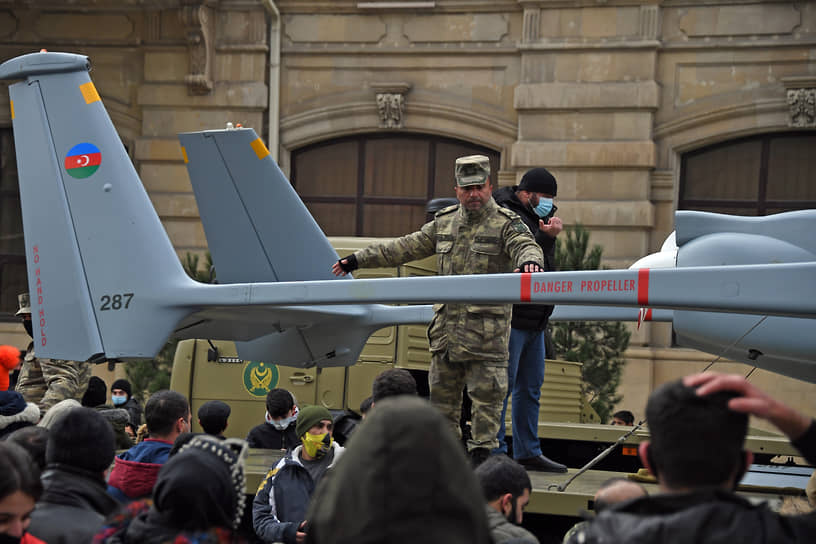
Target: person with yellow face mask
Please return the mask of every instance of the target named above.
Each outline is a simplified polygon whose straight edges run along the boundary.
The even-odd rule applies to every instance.
[[[342,454],[344,448],[332,440],[333,420],[330,412],[324,406],[306,406],[301,409],[297,417],[296,433],[301,443],[280,460],[267,474],[260,486],[253,502],[253,526],[258,537],[264,542],[282,542],[286,544],[299,544],[305,541],[307,528],[306,512],[312,495],[319,482]]]

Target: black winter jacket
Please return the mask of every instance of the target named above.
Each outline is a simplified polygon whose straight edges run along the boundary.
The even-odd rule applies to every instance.
[[[539,230],[539,218],[530,207],[521,203],[516,194],[517,186],[513,187],[503,187],[493,191],[493,198],[499,205],[513,211],[519,215],[534,236],[544,255],[544,266],[546,271],[556,271],[554,252],[555,240]],[[547,326],[549,317],[552,313],[553,305],[525,305],[514,305],[511,324],[512,328],[524,330],[544,330]],[[546,224],[555,213],[557,209],[554,205],[552,211],[544,220]]]
[[[108,494],[102,474],[94,474],[84,470],[61,464],[49,464],[41,477],[44,491],[31,517],[31,523],[28,530],[33,535],[50,544],[90,542],[95,533],[101,528],[106,518],[120,507],[120,503]]]
[[[816,512],[800,515],[781,515],[771,511],[766,505],[754,505],[736,494],[723,490],[708,489],[682,494],[664,494],[636,499],[602,512],[570,537],[568,544],[583,544],[624,542],[628,544],[649,542],[672,543],[728,544],[733,543],[816,543]],[[816,462],[816,421],[813,421],[804,435],[792,443],[809,462]]]
[[[281,450],[289,450],[299,445],[300,441],[296,434],[296,427],[295,423],[291,423],[285,430],[280,431],[270,424],[265,422],[252,428],[247,435],[246,439],[250,448],[257,448]]]
[[[787,516],[774,513],[765,505],[755,505],[735,494],[722,490],[705,490],[684,494],[664,494],[636,499],[602,512],[582,529],[573,534],[568,542],[585,544],[606,543],[651,543],[740,544],[809,543],[816,541],[816,513],[794,516]]]

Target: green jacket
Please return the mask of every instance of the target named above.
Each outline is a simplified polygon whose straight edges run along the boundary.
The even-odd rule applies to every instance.
[[[490,274],[511,272],[525,262],[532,261],[543,266],[543,254],[526,225],[514,212],[498,206],[492,198],[479,211],[468,211],[457,205],[440,210],[432,221],[423,225],[419,231],[394,240],[373,245],[354,253],[360,268],[394,266],[437,254],[437,275]],[[439,304],[434,306],[435,315],[428,329],[431,352],[447,351],[451,361],[481,360],[506,363],[512,305],[458,304]]]

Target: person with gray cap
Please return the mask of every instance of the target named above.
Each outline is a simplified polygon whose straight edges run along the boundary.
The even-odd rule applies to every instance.
[[[80,400],[87,388],[91,375],[91,364],[87,362],[82,362],[52,359],[42,359],[35,357],[35,341],[31,341],[27,349],[20,370],[15,390],[21,393],[27,402],[32,402],[37,404],[40,410],[40,417],[44,416],[46,411],[55,404],[66,399]],[[19,308],[15,315],[21,318],[22,323],[29,336],[34,340],[31,304],[29,293],[18,294]]]
[[[288,452],[267,474],[260,486],[253,502],[253,526],[257,535],[263,542],[292,544],[304,542],[308,528],[306,515],[310,500],[318,484],[343,453],[344,448],[333,441],[333,422],[331,414],[325,406],[313,405],[301,408],[297,419],[296,432],[301,444]]]
[[[331,268],[336,275],[344,275],[360,267],[392,267],[437,254],[437,275],[505,273],[515,271],[538,272],[543,270],[543,254],[528,228],[516,213],[498,206],[492,196],[489,159],[481,154],[456,159],[454,187],[459,204],[442,209],[418,231],[392,241],[372,245],[339,260]],[[473,404],[472,431],[467,447],[474,465],[484,461],[497,446],[502,404],[507,388],[507,368],[511,305],[481,304],[437,304],[428,331],[432,361],[429,376],[431,402],[448,420],[452,429],[461,437],[459,423],[464,385]]]
[[[512,394],[512,442],[513,456],[521,465],[530,470],[554,472],[566,472],[566,466],[551,460],[542,454],[538,433],[538,423],[541,387],[545,376],[545,340],[549,317],[553,310],[553,305],[525,304],[513,306],[509,347],[508,378],[508,393],[504,400],[498,437],[499,446],[493,453],[507,453],[505,418],[508,400]],[[563,227],[560,219],[554,216],[556,209],[551,200],[557,193],[557,183],[555,177],[544,168],[534,168],[524,174],[518,186],[499,188],[492,194],[498,204],[517,213],[530,229],[543,252],[545,271],[555,271],[554,253],[555,239]]]
[[[50,544],[89,542],[108,516],[119,508],[120,503],[106,492],[105,475],[113,460],[115,452],[113,430],[107,420],[95,410],[81,407],[62,413],[49,431],[46,449],[46,468],[41,477],[44,490],[31,517],[30,533]]]

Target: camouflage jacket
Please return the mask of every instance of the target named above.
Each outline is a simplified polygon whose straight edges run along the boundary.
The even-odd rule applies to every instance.
[[[432,221],[423,225],[419,231],[394,240],[370,246],[355,253],[360,268],[394,266],[437,254],[437,274],[442,275],[501,273],[511,272],[524,262],[531,261],[542,264],[543,258],[542,252],[524,223],[514,212],[500,207],[491,198],[480,211],[466,211],[458,205],[439,210]],[[502,363],[507,361],[511,305],[459,304],[438,304],[434,306],[435,315],[428,329],[431,352],[447,351],[452,361],[481,360]]]
[[[81,399],[87,387],[92,371],[90,363],[55,359],[40,358],[36,357],[32,341],[28,347],[21,367],[16,386],[16,390],[22,394],[27,402],[32,402],[38,405],[42,416],[54,405],[65,399]]]

